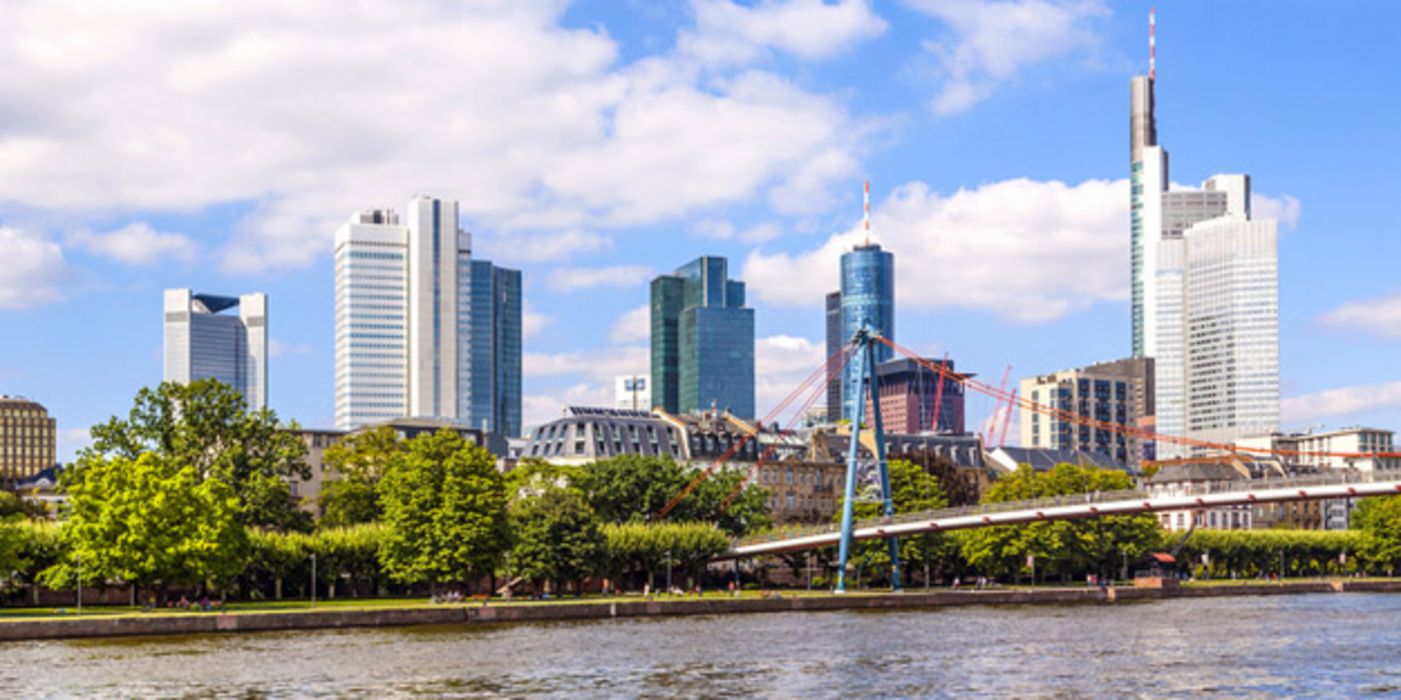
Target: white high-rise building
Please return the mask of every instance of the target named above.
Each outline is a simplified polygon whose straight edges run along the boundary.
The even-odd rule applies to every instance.
[[[165,381],[184,383],[207,378],[216,379],[240,392],[250,409],[266,408],[267,401],[267,296],[261,292],[236,297],[199,293],[186,289],[166,289],[164,293],[163,376]]]
[[[1133,355],[1155,358],[1156,433],[1223,442],[1277,428],[1279,412],[1278,365],[1278,279],[1276,222],[1251,219],[1249,176],[1238,174],[1212,176],[1196,190],[1171,184],[1168,152],[1157,142],[1154,90],[1156,75],[1151,69],[1149,75],[1133,77],[1130,88],[1131,172],[1131,264]],[[1163,458],[1186,456],[1185,447],[1159,440],[1156,453]]]
[[[471,259],[470,234],[459,228],[457,202],[419,196],[410,201],[405,223],[391,209],[359,212],[337,230],[335,241],[336,331],[336,423],[341,430],[403,417],[436,418],[515,436],[520,430],[520,273]]]

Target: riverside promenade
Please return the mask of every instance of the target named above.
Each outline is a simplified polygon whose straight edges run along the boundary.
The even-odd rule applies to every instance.
[[[1175,590],[1140,587],[1091,588],[1087,587],[909,591],[904,593],[864,592],[842,595],[796,592],[734,598],[718,592],[702,598],[634,597],[547,601],[499,601],[433,605],[404,601],[401,607],[388,600],[364,607],[342,606],[273,611],[102,613],[86,616],[34,616],[6,618],[0,609],[0,642],[52,639],[179,635],[366,627],[394,627],[424,625],[466,625],[669,616],[848,610],[880,610],[936,608],[977,605],[1096,604],[1186,598],[1365,592],[1401,592],[1401,580],[1360,580],[1338,579],[1282,582],[1213,582],[1185,586]]]

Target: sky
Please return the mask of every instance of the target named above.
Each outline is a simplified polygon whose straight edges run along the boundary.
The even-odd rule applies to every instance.
[[[127,411],[137,389],[161,381],[161,289],[269,294],[270,404],[280,417],[318,428],[333,425],[333,230],[355,210],[404,206],[416,193],[457,199],[477,257],[524,271],[526,425],[557,417],[565,404],[610,404],[613,375],[647,372],[647,281],[700,255],[726,255],[756,310],[757,406],[765,414],[823,359],[823,294],[836,288],[839,255],[860,239],[862,180],[871,180],[874,239],[896,255],[897,341],[986,378],[1024,377],[1129,354],[1128,79],[1147,70],[1147,3],[1086,0],[771,0],[394,2],[0,2],[0,275],[0,393],[37,399],[59,420],[61,460],[86,443],[88,426]],[[1158,129],[1177,183],[1193,185],[1220,171],[1251,174],[1257,215],[1280,219],[1282,411],[1284,427],[1401,426],[1401,287],[1395,268],[1401,247],[1393,204],[1401,196],[1398,55],[1389,48],[1401,5],[1382,2],[1319,3],[1167,2],[1158,12]],[[969,426],[989,414],[992,400],[969,397]]]

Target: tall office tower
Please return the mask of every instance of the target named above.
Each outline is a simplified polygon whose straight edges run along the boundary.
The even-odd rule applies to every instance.
[[[250,410],[265,408],[267,403],[267,296],[259,292],[235,297],[192,292],[188,289],[168,289],[164,291],[163,377],[165,381],[184,383],[206,378],[216,379],[240,392]]]
[[[1132,356],[1155,358],[1156,431],[1166,435],[1215,436],[1242,435],[1249,427],[1278,421],[1278,348],[1277,253],[1274,236],[1275,222],[1252,220],[1248,175],[1213,175],[1197,189],[1170,188],[1168,152],[1157,142],[1154,92],[1156,79],[1155,58],[1151,56],[1149,75],[1133,77],[1130,88]],[[1207,365],[1210,349],[1243,340],[1239,333],[1249,334],[1251,361],[1239,356],[1228,366]],[[1216,290],[1232,287],[1253,301],[1250,308],[1220,299]],[[1186,456],[1184,447],[1162,440],[1156,447],[1159,458]],[[1208,306],[1228,315],[1212,323],[1191,321]],[[1225,373],[1197,380],[1190,374],[1205,372],[1208,366]],[[1269,321],[1257,317],[1263,308],[1271,308]],[[1240,286],[1247,277],[1253,280],[1249,289]],[[1150,54],[1155,51],[1155,37],[1150,39]],[[1193,411],[1203,411],[1200,421],[1192,416]]]
[[[841,259],[841,338],[843,343],[850,340],[863,325],[891,340],[895,340],[894,289],[894,269],[893,254],[881,250],[880,245],[867,242],[844,254]],[[856,401],[866,399],[859,396],[856,362],[848,363],[843,371],[842,386],[842,418],[851,419],[856,413]],[[890,359],[893,353],[890,347],[878,343],[874,348],[877,364]]]
[[[841,291],[828,293],[825,297],[825,335],[827,358],[833,358],[847,341],[842,336],[841,313]],[[826,390],[826,420],[833,423],[840,420],[842,408],[842,377],[839,371],[841,358],[829,359],[833,364],[826,369],[829,373]]]
[[[684,265],[671,274],[656,277],[651,284],[651,356],[652,406],[676,414],[717,407],[747,421],[755,416],[754,332],[754,312],[745,306],[745,286],[743,282],[728,279],[726,258],[705,256]]]
[[[446,420],[511,436],[521,431],[521,273],[470,258],[470,234],[458,227],[457,202],[417,196],[410,202],[405,224],[392,209],[358,212],[337,230],[335,241],[336,333],[336,423],[341,430],[403,417],[422,417]]]
[[[0,488],[14,489],[17,483],[37,475],[40,471],[56,465],[56,423],[42,404],[19,397],[0,395]]]

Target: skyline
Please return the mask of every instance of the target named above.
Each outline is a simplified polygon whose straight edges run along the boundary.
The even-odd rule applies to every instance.
[[[269,170],[241,173],[249,180],[174,184],[181,164],[106,165],[124,182],[103,190],[102,158],[123,153],[113,145],[41,134],[89,122],[122,128],[137,115],[97,116],[40,103],[22,89],[53,74],[53,63],[19,55],[20,77],[0,83],[0,99],[23,106],[14,120],[1,120],[0,179],[0,255],[16,263],[0,275],[0,335],[34,340],[0,353],[0,391],[43,402],[67,432],[125,411],[136,388],[160,381],[159,294],[163,288],[260,289],[271,297],[270,407],[310,428],[332,425],[331,223],[286,236],[308,221],[338,222],[360,207],[397,204],[416,192],[463,201],[464,221],[487,259],[523,269],[526,308],[525,425],[558,415],[559,401],[610,406],[613,374],[646,373],[647,281],[679,260],[714,254],[729,257],[753,292],[760,415],[823,358],[822,294],[837,287],[836,257],[860,236],[860,181],[871,179],[874,240],[896,256],[900,341],[934,357],[947,351],[968,371],[1029,376],[1128,356],[1128,201],[1124,158],[1129,77],[1146,70],[1148,5],[1020,3],[1037,22],[1002,16],[1031,45],[1017,51],[981,12],[939,2],[843,6],[824,11],[809,3],[768,4],[755,11],[711,2],[620,17],[583,2],[558,15],[521,9],[511,27],[566,35],[611,54],[574,70],[595,80],[538,91],[546,97],[567,95],[608,125],[612,136],[555,141],[566,157],[527,177],[528,187],[490,186],[430,163],[419,178],[388,167],[397,189],[370,181],[289,184]],[[1328,75],[1355,76],[1357,85],[1382,84],[1397,59],[1365,52],[1366,38],[1398,10],[1378,4],[1340,8],[1323,17],[1300,8],[1173,6],[1158,13],[1159,138],[1174,148],[1174,182],[1195,183],[1216,172],[1249,172],[1261,197],[1255,205],[1281,219],[1281,367],[1285,425],[1401,424],[1401,379],[1386,364],[1401,333],[1401,304],[1386,263],[1401,247],[1387,236],[1383,203],[1399,183],[1381,164],[1399,137],[1383,128],[1397,98],[1345,88]],[[261,76],[214,51],[192,57],[176,52],[168,89],[176,96],[192,82],[226,86]],[[711,116],[705,130],[754,148],[753,163],[710,142],[676,144],[676,152],[648,153],[655,118],[695,119]],[[1318,392],[1375,385],[1375,411],[1330,413]],[[785,9],[827,31],[785,35],[770,16]],[[49,159],[91,155],[60,173],[21,146],[47,143]],[[35,8],[10,30],[33,44],[46,26]],[[304,178],[327,152],[281,154]],[[675,159],[697,161],[675,181],[661,176]],[[756,131],[765,125],[809,140],[795,145]],[[191,140],[204,138],[192,124],[157,121]],[[263,262],[228,255],[233,243],[247,243]],[[104,336],[102,363],[85,353],[95,334]],[[551,204],[519,199],[537,186],[550,193]],[[92,78],[119,87],[124,79],[109,68]],[[583,184],[578,162],[607,170]],[[625,96],[588,94],[627,81]],[[521,177],[508,169],[485,168],[487,179]],[[953,243],[968,251],[953,261],[941,252]],[[970,401],[969,430],[986,410]],[[339,138],[376,132],[360,123]],[[72,434],[60,446],[61,460],[72,455]],[[921,40],[945,46],[944,54],[924,51]],[[955,262],[949,278],[929,270]],[[349,172],[386,164],[360,160]],[[1300,46],[1328,46],[1304,57]],[[696,201],[671,202],[679,190]]]

